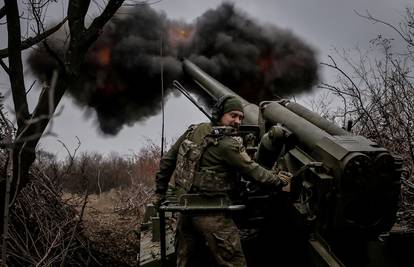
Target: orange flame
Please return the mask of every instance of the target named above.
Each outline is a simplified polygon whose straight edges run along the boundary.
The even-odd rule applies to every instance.
[[[110,48],[105,46],[106,47],[103,47],[99,50],[97,52],[97,59],[98,63],[102,66],[106,66],[110,64],[111,56],[111,52]]]
[[[192,33],[191,29],[190,28],[186,29],[184,27],[174,26],[169,29],[169,40],[172,46],[174,47],[178,45],[180,43],[182,43],[188,40],[190,37]]]

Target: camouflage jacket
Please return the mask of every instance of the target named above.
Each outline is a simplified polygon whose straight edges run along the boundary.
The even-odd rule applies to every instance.
[[[258,163],[254,162],[246,152],[244,147],[237,137],[225,135],[222,135],[214,139],[214,144],[206,146],[197,165],[197,172],[204,173],[212,173],[219,178],[233,179],[237,178],[237,173],[248,176],[262,183],[278,186],[281,182],[278,176],[262,167]],[[165,194],[171,177],[176,168],[177,160],[180,148],[185,140],[188,139],[193,142],[201,145],[212,133],[212,127],[211,123],[202,123],[191,127],[176,141],[176,142],[162,159],[160,163],[160,168],[156,176],[156,193],[161,194]],[[198,176],[198,185],[203,178]],[[226,190],[230,188],[223,188]]]

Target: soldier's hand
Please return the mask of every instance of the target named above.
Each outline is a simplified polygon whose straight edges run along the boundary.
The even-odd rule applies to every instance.
[[[153,204],[156,209],[158,209],[165,200],[166,200],[165,195],[161,194],[156,194],[154,197]]]
[[[290,172],[284,171],[279,171],[278,173],[278,177],[283,180],[284,184],[286,184],[282,187],[282,191],[289,192],[290,192],[290,188],[291,182],[293,176]]]

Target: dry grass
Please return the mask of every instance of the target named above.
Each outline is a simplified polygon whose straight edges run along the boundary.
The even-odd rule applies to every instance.
[[[88,247],[88,240],[82,235],[83,229],[82,221],[82,198],[62,199],[62,191],[52,181],[39,170],[32,170],[32,175],[31,182],[24,188],[14,204],[11,210],[10,222],[7,251],[8,256],[7,263],[11,266],[58,266],[64,262],[64,266],[81,266],[89,264],[92,266],[98,263]],[[81,208],[77,211],[77,206]]]
[[[78,159],[61,163],[56,161],[49,157],[40,157],[32,169],[31,183],[23,190],[12,209],[10,224],[10,235],[7,251],[8,258],[7,263],[12,266],[59,266],[64,258],[64,266],[136,266],[139,249],[139,239],[138,232],[145,206],[150,202],[153,195],[154,179],[159,162],[159,147],[150,144],[138,154],[125,158],[115,155],[105,158],[94,154],[90,155],[84,154]]]
[[[91,248],[111,259],[112,265],[115,261],[118,266],[133,266],[137,265],[137,254],[139,251],[139,228],[143,211],[146,204],[151,200],[152,190],[143,185],[139,185],[126,189],[112,189],[99,195],[95,194],[89,195],[83,223],[85,236],[90,242]],[[66,193],[65,198],[71,198],[72,194]]]

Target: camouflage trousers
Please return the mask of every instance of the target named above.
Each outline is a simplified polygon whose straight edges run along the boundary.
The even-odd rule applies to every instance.
[[[221,266],[226,267],[246,267],[246,261],[242,249],[238,229],[231,218],[223,214],[204,214],[196,215],[180,214],[177,226],[176,240],[177,262],[177,267]],[[206,254],[214,261],[209,264],[206,258]],[[204,249],[208,251],[199,252]]]

